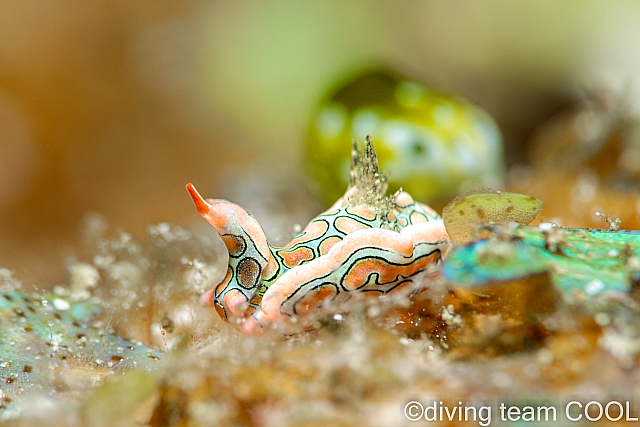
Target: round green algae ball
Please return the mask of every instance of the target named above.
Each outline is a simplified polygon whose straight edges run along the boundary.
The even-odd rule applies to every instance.
[[[351,141],[355,139],[362,142],[367,134],[371,135],[382,171],[390,171],[389,191],[394,192],[401,187],[419,201],[428,202],[443,200],[473,189],[501,186],[505,172],[502,138],[497,125],[488,113],[464,99],[436,93],[418,83],[382,73],[371,73],[363,75],[341,87],[318,107],[313,116],[305,148],[311,188],[324,203],[332,203],[344,194],[349,180]]]

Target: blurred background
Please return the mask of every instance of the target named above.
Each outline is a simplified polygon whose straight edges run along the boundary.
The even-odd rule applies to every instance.
[[[143,232],[150,224],[167,221],[211,232],[197,214],[184,187],[192,181],[206,197],[229,199],[251,210],[274,239],[286,235],[295,223],[304,224],[326,205],[307,189],[305,155],[310,123],[318,105],[347,78],[372,68],[384,67],[441,92],[459,95],[488,112],[501,130],[510,187],[528,190],[547,203],[549,186],[534,187],[542,181],[527,167],[556,145],[549,129],[562,128],[562,118],[587,110],[595,114],[587,123],[606,122],[603,141],[635,120],[636,81],[640,75],[640,3],[633,1],[542,1],[533,3],[507,1],[322,1],[124,1],[120,0],[0,2],[0,264],[12,268],[23,282],[47,286],[67,281],[65,258],[80,252],[84,219],[91,212],[102,214],[110,224],[135,234]],[[592,197],[589,185],[601,179],[595,174],[579,174],[578,196]],[[637,199],[624,198],[621,204],[631,206],[632,216],[640,209]],[[536,155],[527,154],[540,134],[545,135]],[[631,159],[637,152],[625,145],[615,156],[626,150]],[[627,161],[629,169],[633,175],[634,161]]]

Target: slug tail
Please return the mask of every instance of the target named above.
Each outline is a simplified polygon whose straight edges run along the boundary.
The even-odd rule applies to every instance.
[[[207,203],[205,199],[200,195],[194,186],[189,182],[186,186],[187,190],[191,196],[196,207],[199,213],[204,216],[209,212],[211,205]]]

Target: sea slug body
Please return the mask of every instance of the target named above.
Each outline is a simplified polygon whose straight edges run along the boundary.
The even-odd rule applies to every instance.
[[[351,182],[346,194],[329,209],[312,220],[303,231],[283,248],[271,247],[259,223],[246,209],[225,200],[203,199],[192,184],[186,185],[198,211],[217,230],[229,252],[229,268],[222,282],[202,296],[201,303],[215,308],[223,319],[238,319],[241,327],[247,333],[258,332],[266,325],[293,325],[292,319],[309,316],[331,304],[340,304],[356,294],[382,295],[396,292],[417,293],[427,288],[423,277],[438,274],[443,258],[450,246],[444,225],[439,215],[429,207],[414,201],[408,193],[400,191],[391,197],[383,197],[386,190],[386,176],[380,173],[371,141],[367,138],[363,155],[356,142],[352,154]]]

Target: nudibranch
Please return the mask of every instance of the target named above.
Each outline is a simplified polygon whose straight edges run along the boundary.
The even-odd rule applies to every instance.
[[[438,274],[442,260],[450,246],[442,219],[433,209],[413,200],[409,194],[400,190],[391,197],[385,197],[388,176],[380,171],[372,142],[367,135],[363,151],[355,140],[352,149],[350,183],[346,193],[329,209],[312,220],[303,231],[284,247],[279,248],[269,245],[262,228],[252,214],[239,205],[223,200],[203,199],[192,184],[186,185],[198,211],[217,231],[229,251],[229,265],[224,281],[202,295],[201,303],[214,308],[224,320],[236,319],[246,333],[259,331],[266,325],[301,325],[297,320],[337,305],[356,295],[381,295],[399,292],[416,293],[428,288],[424,277]]]

